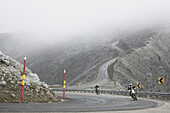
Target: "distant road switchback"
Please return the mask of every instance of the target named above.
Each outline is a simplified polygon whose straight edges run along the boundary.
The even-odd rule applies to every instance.
[[[111,60],[107,61],[101,65],[98,71],[98,75],[96,79],[91,82],[84,84],[80,84],[77,86],[78,85],[70,86],[69,85],[69,89],[81,89],[90,88],[94,88],[95,84],[96,85],[107,87],[113,87],[114,84],[113,81],[111,81],[108,75],[107,70],[107,69],[109,66],[110,65],[115,62],[117,58],[112,58],[114,59],[109,59]],[[119,41],[116,42],[108,46],[116,49],[121,53],[124,51],[116,46],[119,42]]]

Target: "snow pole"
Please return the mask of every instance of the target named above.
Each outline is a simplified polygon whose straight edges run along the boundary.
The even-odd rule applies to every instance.
[[[21,100],[22,103],[23,101],[24,90],[25,80],[25,75],[26,63],[26,56],[24,56],[24,65],[23,74],[22,87]]]
[[[64,69],[64,77],[63,90],[63,100],[65,100],[65,93],[66,81],[66,69]]]

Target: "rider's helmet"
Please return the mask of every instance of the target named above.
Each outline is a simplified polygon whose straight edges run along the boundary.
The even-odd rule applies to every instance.
[[[132,83],[129,85],[132,86]]]
[[[137,87],[134,86],[131,88],[135,89]]]

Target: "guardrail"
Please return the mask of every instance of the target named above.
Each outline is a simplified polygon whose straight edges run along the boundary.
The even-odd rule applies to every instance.
[[[138,97],[141,97],[155,99],[162,99],[167,100],[169,99],[170,101],[170,93],[166,93],[152,92],[146,92],[138,91],[137,94]],[[102,94],[106,94],[117,95],[129,96],[129,92],[127,91],[121,91],[107,90],[100,90],[101,95]],[[95,93],[95,90],[91,89],[66,89],[66,92],[72,92],[87,93]],[[51,88],[52,91],[63,91],[63,89],[61,88]]]

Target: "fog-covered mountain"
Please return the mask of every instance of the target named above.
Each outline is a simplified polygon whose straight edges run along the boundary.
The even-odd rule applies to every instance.
[[[85,38],[75,39],[71,41],[68,41],[51,45],[46,44],[39,46],[41,47],[36,47],[29,51],[23,51],[25,47],[21,48],[20,47],[20,43],[22,42],[12,41],[18,38],[14,35],[14,39],[11,35],[13,34],[5,34],[8,38],[2,42],[0,42],[4,44],[0,47],[1,48],[3,52],[11,56],[21,62],[23,57],[24,53],[26,53],[28,61],[28,67],[34,72],[38,73],[41,80],[49,84],[62,84],[63,78],[63,70],[66,69],[67,71],[67,78],[68,84],[76,84],[76,83],[81,81],[82,82],[91,81],[94,79],[96,72],[96,67],[101,63],[108,59],[109,59],[118,55],[116,50],[108,46],[107,45],[110,39],[109,38],[105,38],[101,39],[98,37],[95,39]],[[27,48],[32,48],[32,44],[25,42],[26,49]],[[7,42],[9,42],[14,42],[11,44]],[[10,45],[14,45],[15,46],[10,46]]]
[[[170,69],[169,61],[170,63],[170,52],[169,54],[170,48],[169,46],[170,42],[170,29],[168,28],[164,28],[152,34],[146,35],[149,39],[143,41],[145,42],[140,46],[127,52],[118,58],[116,62],[108,68],[110,79],[114,80],[115,81],[115,85],[119,83],[119,85],[120,85],[126,89],[129,84],[132,83],[135,85],[139,82],[142,84],[142,88],[138,89],[142,91],[165,92],[170,92],[170,86],[169,82],[170,82],[169,76],[170,72],[169,67]],[[127,40],[123,40],[121,41],[123,42],[118,45],[123,47],[121,48],[125,48],[128,50],[129,45],[133,44],[128,42],[131,42]],[[159,81],[159,77],[163,77],[165,79],[165,83],[163,84],[159,84],[158,81]],[[137,35],[138,38],[141,35]],[[146,37],[142,38],[144,39],[145,38],[146,39]]]
[[[0,46],[5,53],[11,56],[21,62],[25,53],[27,55],[28,63],[28,67],[34,72],[39,73],[40,80],[44,81],[49,84],[62,84],[63,80],[63,70],[66,69],[67,71],[67,84],[69,85],[88,82],[94,80],[97,75],[98,66],[107,60],[118,56],[121,58],[125,56],[135,50],[144,46],[146,41],[148,40],[159,32],[160,32],[160,27],[153,27],[151,28],[147,28],[139,30],[132,31],[119,33],[118,35],[110,35],[106,38],[105,36],[98,38],[98,37],[90,39],[90,38],[80,38],[59,43],[54,43],[50,45],[49,43],[40,44],[41,46],[37,45],[37,48],[34,44],[32,45],[29,43],[25,43],[26,48],[34,48],[29,50],[29,49],[25,50],[20,48],[19,44],[8,48],[8,41],[12,42],[17,36],[10,34],[6,34],[9,38],[3,42],[4,46]],[[125,51],[122,53],[115,49],[109,46],[109,45],[117,41],[120,42],[115,46],[117,46]],[[109,68],[109,75],[112,77],[113,73],[112,64]],[[112,81],[114,79],[111,77]],[[123,85],[121,81],[120,84]],[[15,40],[13,44],[15,44]]]

